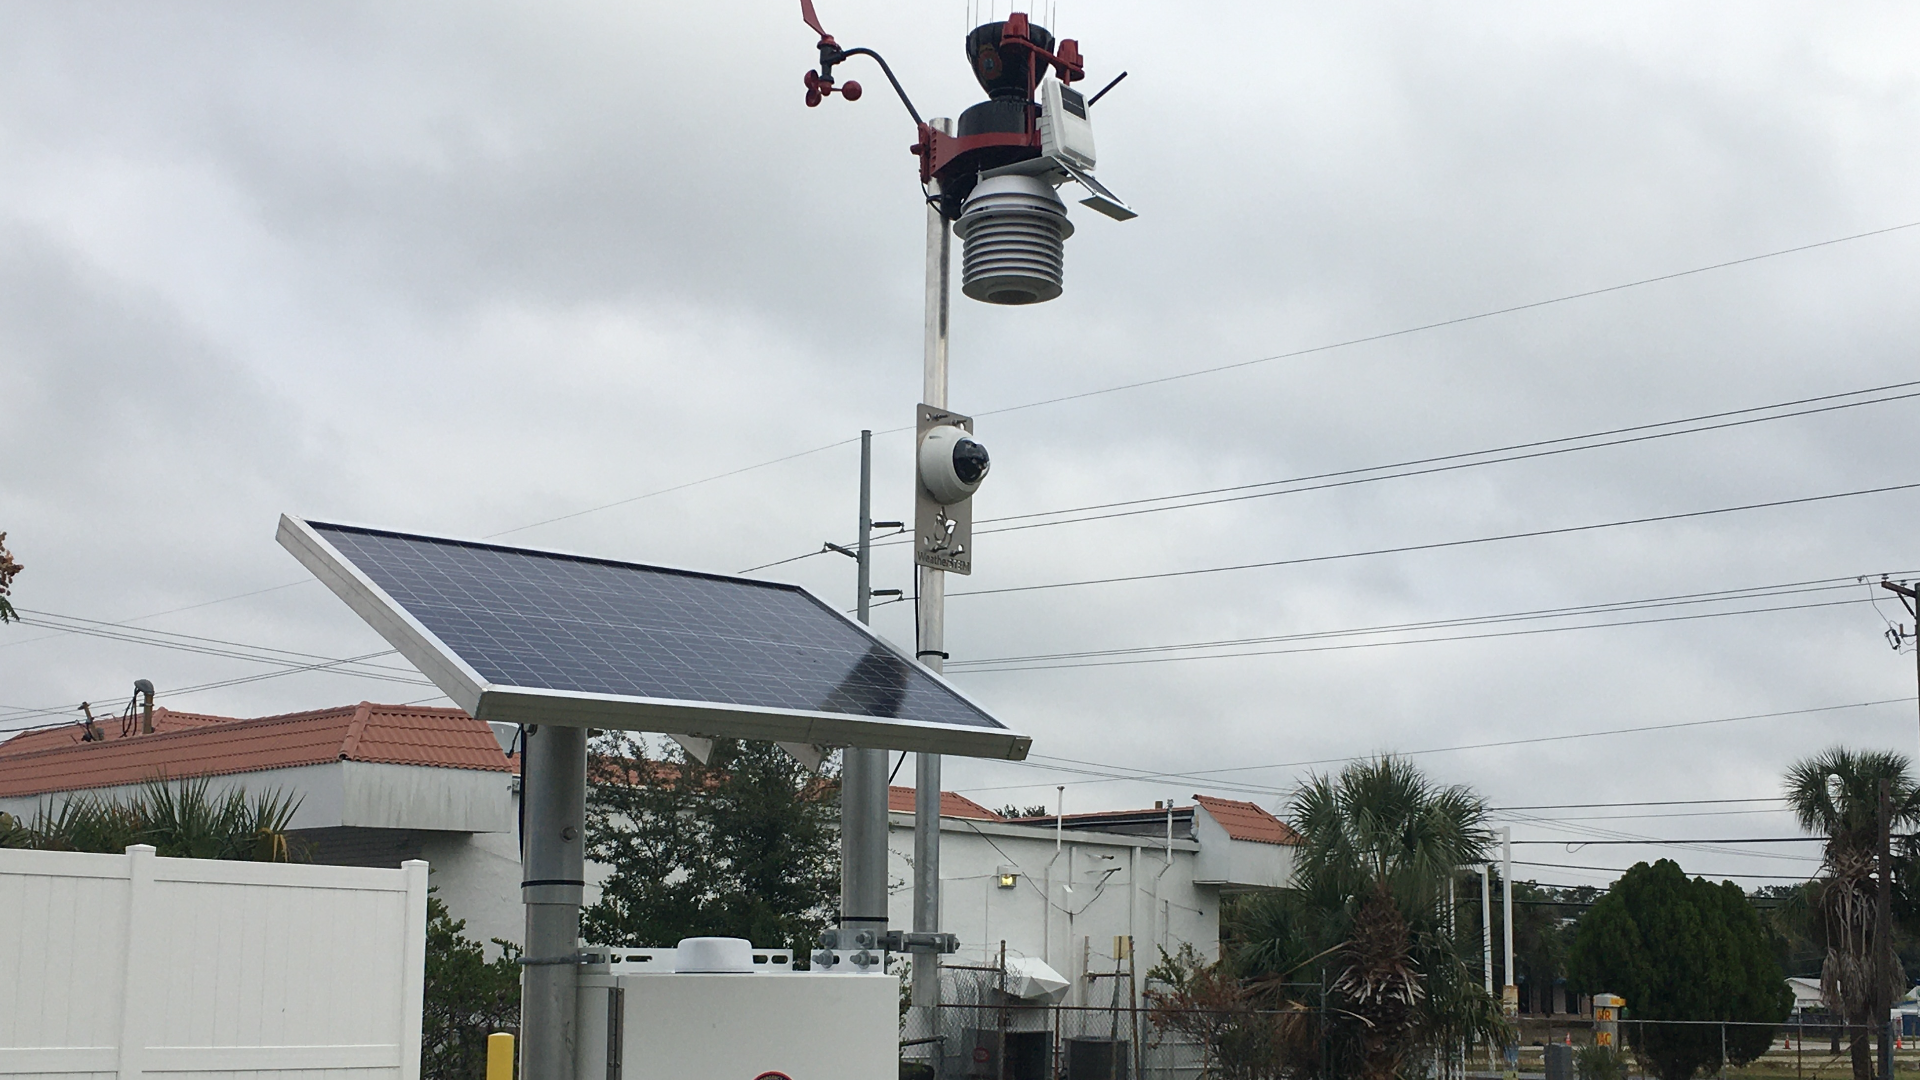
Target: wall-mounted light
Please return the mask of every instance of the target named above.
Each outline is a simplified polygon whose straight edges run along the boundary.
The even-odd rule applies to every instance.
[[[1009,866],[1003,866],[998,869],[996,882],[999,888],[1006,889],[1015,888],[1018,880],[1018,874],[1016,868]]]

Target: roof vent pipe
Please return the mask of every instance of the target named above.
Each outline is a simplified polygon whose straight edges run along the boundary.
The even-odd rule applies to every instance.
[[[133,687],[135,698],[141,703],[142,711],[141,734],[149,735],[154,733],[153,719],[155,688],[151,681],[144,679],[134,681]]]

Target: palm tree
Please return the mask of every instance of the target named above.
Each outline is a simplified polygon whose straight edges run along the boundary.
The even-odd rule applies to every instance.
[[[0,813],[0,846],[117,854],[134,843],[152,844],[163,857],[287,862],[294,859],[287,830],[301,802],[276,790],[250,797],[241,789],[212,794],[208,778],[171,784],[161,780],[150,781],[142,790],[116,799],[80,795],[58,805],[44,804],[29,823]]]
[[[1877,882],[1874,873],[1880,828],[1879,803],[1881,784],[1888,786],[1892,813],[1889,829],[1920,823],[1920,791],[1908,773],[1909,760],[1891,751],[1855,751],[1836,747],[1793,765],[1786,774],[1786,798],[1799,824],[1808,832],[1827,837],[1815,899],[1826,947],[1821,976],[1823,998],[1851,1029],[1851,1053],[1855,1080],[1871,1080],[1873,1069],[1868,1035],[1884,1025],[1888,1009],[1905,987],[1905,977],[1889,937],[1882,939],[1875,923]]]
[[[1237,917],[1237,949],[1243,963],[1274,978],[1326,957],[1330,1014],[1346,1030],[1338,1035],[1358,1075],[1369,1080],[1390,1080],[1418,1045],[1441,1049],[1500,1029],[1494,1005],[1466,968],[1463,955],[1446,933],[1442,907],[1455,868],[1484,860],[1492,840],[1482,801],[1464,786],[1437,786],[1406,760],[1387,756],[1349,765],[1336,776],[1312,776],[1292,795],[1286,817],[1303,839],[1295,851],[1295,886],[1281,893],[1251,901]]]

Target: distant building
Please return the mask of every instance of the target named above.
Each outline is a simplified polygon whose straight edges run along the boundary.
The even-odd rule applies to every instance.
[[[942,928],[961,938],[960,963],[993,961],[1004,941],[1008,957],[1037,957],[1072,981],[1066,1004],[1109,1004],[1116,982],[1102,982],[1099,975],[1129,970],[1121,941],[1132,938],[1134,974],[1143,977],[1164,950],[1171,954],[1187,943],[1208,960],[1217,957],[1222,894],[1280,887],[1290,883],[1296,835],[1287,826],[1253,803],[1200,796],[1190,806],[1009,820],[953,793],[943,794],[941,832]],[[900,929],[911,926],[912,788],[891,789],[891,923]]]
[[[1794,996],[1793,1009],[1796,1013],[1824,1009],[1823,997],[1819,978],[1788,977],[1786,981]]]
[[[316,863],[388,867],[416,857],[430,862],[432,886],[473,938],[520,940],[517,759],[508,757],[513,728],[478,722],[457,709],[363,704],[256,719],[238,719],[156,709],[154,734],[126,733],[109,721],[93,742],[76,726],[22,734],[0,745],[0,810],[25,819],[74,795],[121,796],[154,779],[208,779],[211,793],[280,791],[301,801],[291,828]],[[979,962],[999,955],[1039,958],[1074,981],[1069,1001],[1104,1004],[1101,974],[1125,969],[1120,941],[1132,938],[1138,975],[1185,944],[1207,957],[1217,956],[1220,898],[1229,892],[1280,887],[1290,882],[1296,835],[1254,803],[1198,795],[1191,806],[1010,820],[951,791],[942,797],[942,922],[964,943],[958,962]],[[911,927],[912,788],[890,791],[890,916],[896,928]],[[605,868],[589,865],[589,880],[604,879]]]
[[[110,797],[130,794],[152,779],[205,779],[216,797],[238,787],[253,795],[275,790],[300,800],[291,831],[318,864],[393,867],[408,859],[428,860],[436,893],[482,942],[496,936],[517,941],[522,937],[514,770],[491,729],[457,709],[363,704],[254,719],[238,719],[155,709],[153,735],[122,734],[116,721],[101,725],[102,742],[84,742],[78,725],[17,735],[0,746],[0,810],[30,820],[38,810],[77,793]]]

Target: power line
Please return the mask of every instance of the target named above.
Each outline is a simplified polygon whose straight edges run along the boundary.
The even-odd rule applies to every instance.
[[[1566,864],[1520,860],[1516,859],[1512,863],[1517,866],[1527,866],[1582,870],[1603,873],[1623,874],[1632,868],[1602,867],[1578,864]],[[1712,875],[1723,878],[1743,878],[1801,881],[1812,880],[1812,875],[1787,875],[1738,872]],[[1694,874],[1698,877],[1709,877],[1705,874]]]
[[[1290,795],[1292,788],[1222,781],[1221,776],[1230,773],[1298,768],[1366,760],[1374,755],[1357,755],[1181,772],[1136,770],[1130,767],[1076,759],[1036,754],[1015,765],[1055,772],[1076,773],[1095,778],[1072,783],[1080,784],[1134,781],[1189,780],[1213,785],[1218,789],[1272,795]],[[1396,756],[1406,757],[1669,730],[1833,712],[1915,702],[1913,696],[1721,718],[1598,730],[1394,752]],[[1017,784],[967,788],[963,791],[989,791],[1019,789],[1042,785]],[[1676,803],[1626,803],[1618,804],[1583,804],[1591,806],[1622,805],[1672,805]],[[1060,761],[1067,765],[1047,765],[1045,761]]]
[[[983,519],[977,525],[1073,514],[1090,515],[1064,520],[975,530],[977,534],[989,534],[1205,506],[1321,490],[1551,456],[1762,423],[1920,397],[1920,391],[1777,413],[1777,409],[1920,386],[1918,380],[1867,389],[1578,435],[1277,480]],[[1202,500],[1167,506],[1145,505],[1183,499]],[[1655,430],[1686,424],[1699,425],[1670,431]],[[1711,424],[1700,423],[1730,417],[1744,418]],[[1112,509],[1113,513],[1090,513]]]
[[[1549,823],[1563,823],[1601,821],[1611,821],[1738,816],[1765,814],[1779,814],[1787,812],[1783,807],[1758,809],[1710,811],[1676,811],[1641,814],[1617,814],[1580,817],[1535,817],[1524,819],[1530,822]]]
[[[1816,836],[1792,837],[1740,838],[1722,839],[1703,838],[1697,839],[1592,839],[1580,838],[1568,840],[1558,839],[1513,839],[1512,844],[1559,844],[1577,846],[1647,844],[1668,845],[1691,844],[1751,844],[1825,842],[1829,838]]]
[[[1729,428],[1919,397],[1916,392],[1782,412],[1778,410],[1920,386],[1919,380],[1853,391],[1796,399],[1784,402],[1473,451],[1426,457],[1400,462],[1241,485],[1203,489],[1157,496],[979,519],[977,525],[1041,518],[1061,519],[975,529],[976,535],[1028,530],[1339,488],[1385,480],[1420,476]],[[800,561],[822,553],[819,549],[741,570],[745,574]],[[875,543],[880,548],[911,542],[911,538]]]
[[[289,659],[327,662],[343,665],[333,670],[362,677],[415,685],[429,685],[414,669],[386,665],[353,663],[322,655],[235,642],[214,638],[148,629],[133,630],[111,623],[20,608],[24,624],[49,627],[74,634],[212,656],[283,665]],[[388,650],[379,656],[396,655],[395,650]]]
[[[1865,598],[1647,618],[1518,630],[1296,648],[1080,662],[982,667],[956,667],[956,674],[990,674],[1019,671],[1040,671],[1166,663],[1194,660],[1246,658],[1340,651],[1404,645],[1431,644],[1528,636],[1583,630],[1680,622],[1743,615],[1815,609],[1869,603]]]
[[[1547,804],[1528,806],[1489,808],[1490,810],[1513,811],[1552,809],[1589,809],[1623,807],[1690,805],[1711,805],[1758,802],[1785,802],[1786,798],[1778,796],[1767,797],[1670,800],[1651,800],[1616,802],[1568,804]]]
[[[981,596],[1186,577],[1247,570],[1321,563],[1392,554],[1448,549],[1497,542],[1572,534],[1628,526],[1700,518],[1747,511],[1808,504],[1916,489],[1920,483],[1908,483],[1867,489],[1612,521],[1534,530],[1488,536],[1240,564],[1056,582],[949,593],[948,597]]]
[[[390,654],[391,650],[383,650],[355,657],[291,666],[275,671],[205,683],[159,692],[155,697],[171,698],[218,689],[222,689],[305,672],[324,671],[337,666],[358,663]],[[25,715],[9,717],[10,722],[72,713],[79,711],[74,706],[63,706]],[[54,723],[19,727],[11,727],[4,729],[15,734],[30,731],[65,726],[76,721],[67,720]],[[101,698],[108,701],[113,695],[105,695]],[[420,701],[434,700],[431,696]]]
[[[318,579],[306,578],[215,599],[150,613],[101,625],[121,626],[191,610],[220,604],[243,598],[279,591],[299,585],[314,583]],[[8,648],[63,636],[63,631],[59,634],[52,634],[1,643],[0,648]]]
[[[1390,339],[1574,301],[1907,230],[1920,225],[1912,222],[1757,254],[1613,285],[1310,347],[1239,362],[987,410],[975,415],[984,416],[1008,413],[1255,366],[1261,364]],[[695,480],[519,526],[489,535],[494,538],[590,514],[764,468],[847,445],[857,440],[845,439]],[[125,620],[118,625],[226,602],[307,583],[304,579]],[[891,434],[911,429],[904,425],[880,433]],[[1082,583],[1063,583],[1032,588],[1053,588]],[[1200,570],[1158,576],[1213,572],[1218,570]],[[960,595],[1021,590],[984,590]],[[22,641],[2,645],[26,644]]]
[[[1573,293],[1299,349],[1258,358],[980,411],[975,416],[999,415],[1214,374],[1360,345],[1368,344],[1608,294],[1907,230],[1920,226],[1918,221],[1867,231]],[[666,488],[572,512],[491,535],[501,536],[609,509],[778,464],[850,444],[858,439],[846,439]],[[879,435],[891,435],[913,430],[912,424],[875,431]]]
[[[1556,842],[1570,845],[1578,843],[1635,843],[1639,844],[1660,843],[1660,838],[1597,825],[1588,825],[1549,821],[1509,812],[1508,819],[1529,824],[1566,830],[1582,834],[1582,840]],[[1819,860],[1803,856],[1766,851],[1743,850],[1732,846],[1722,846],[1711,840],[1680,842],[1694,851],[1740,857],[1795,862],[1818,862]]]
[[[1223,365],[1128,383],[979,412],[975,416],[997,415],[1255,366],[1262,364],[1391,339],[1636,288],[1751,263],[1915,228],[1918,221],[1740,258],[1609,286],[1447,319]]]
[[[859,438],[846,439],[734,469],[577,511],[560,515],[486,535],[482,539],[492,539],[591,514],[727,478],[857,443]],[[893,430],[912,430],[908,427]]]
[[[1244,648],[1255,645],[1313,641],[1568,618],[1584,615],[1603,615],[1837,591],[1859,586],[1862,577],[1823,579],[1632,600],[1341,629],[1144,646],[998,657],[950,662],[949,670],[985,673],[1228,658],[1328,651],[1324,648],[1201,653],[1197,650]],[[1340,648],[1358,648],[1466,640],[1655,623],[1834,606],[1869,602],[1868,597],[1851,600],[1785,605],[1643,619],[1617,620],[1490,634],[1470,634],[1359,643]],[[1183,656],[1152,656],[1158,653],[1191,653]],[[1063,663],[1072,660],[1098,661],[1090,663]]]

